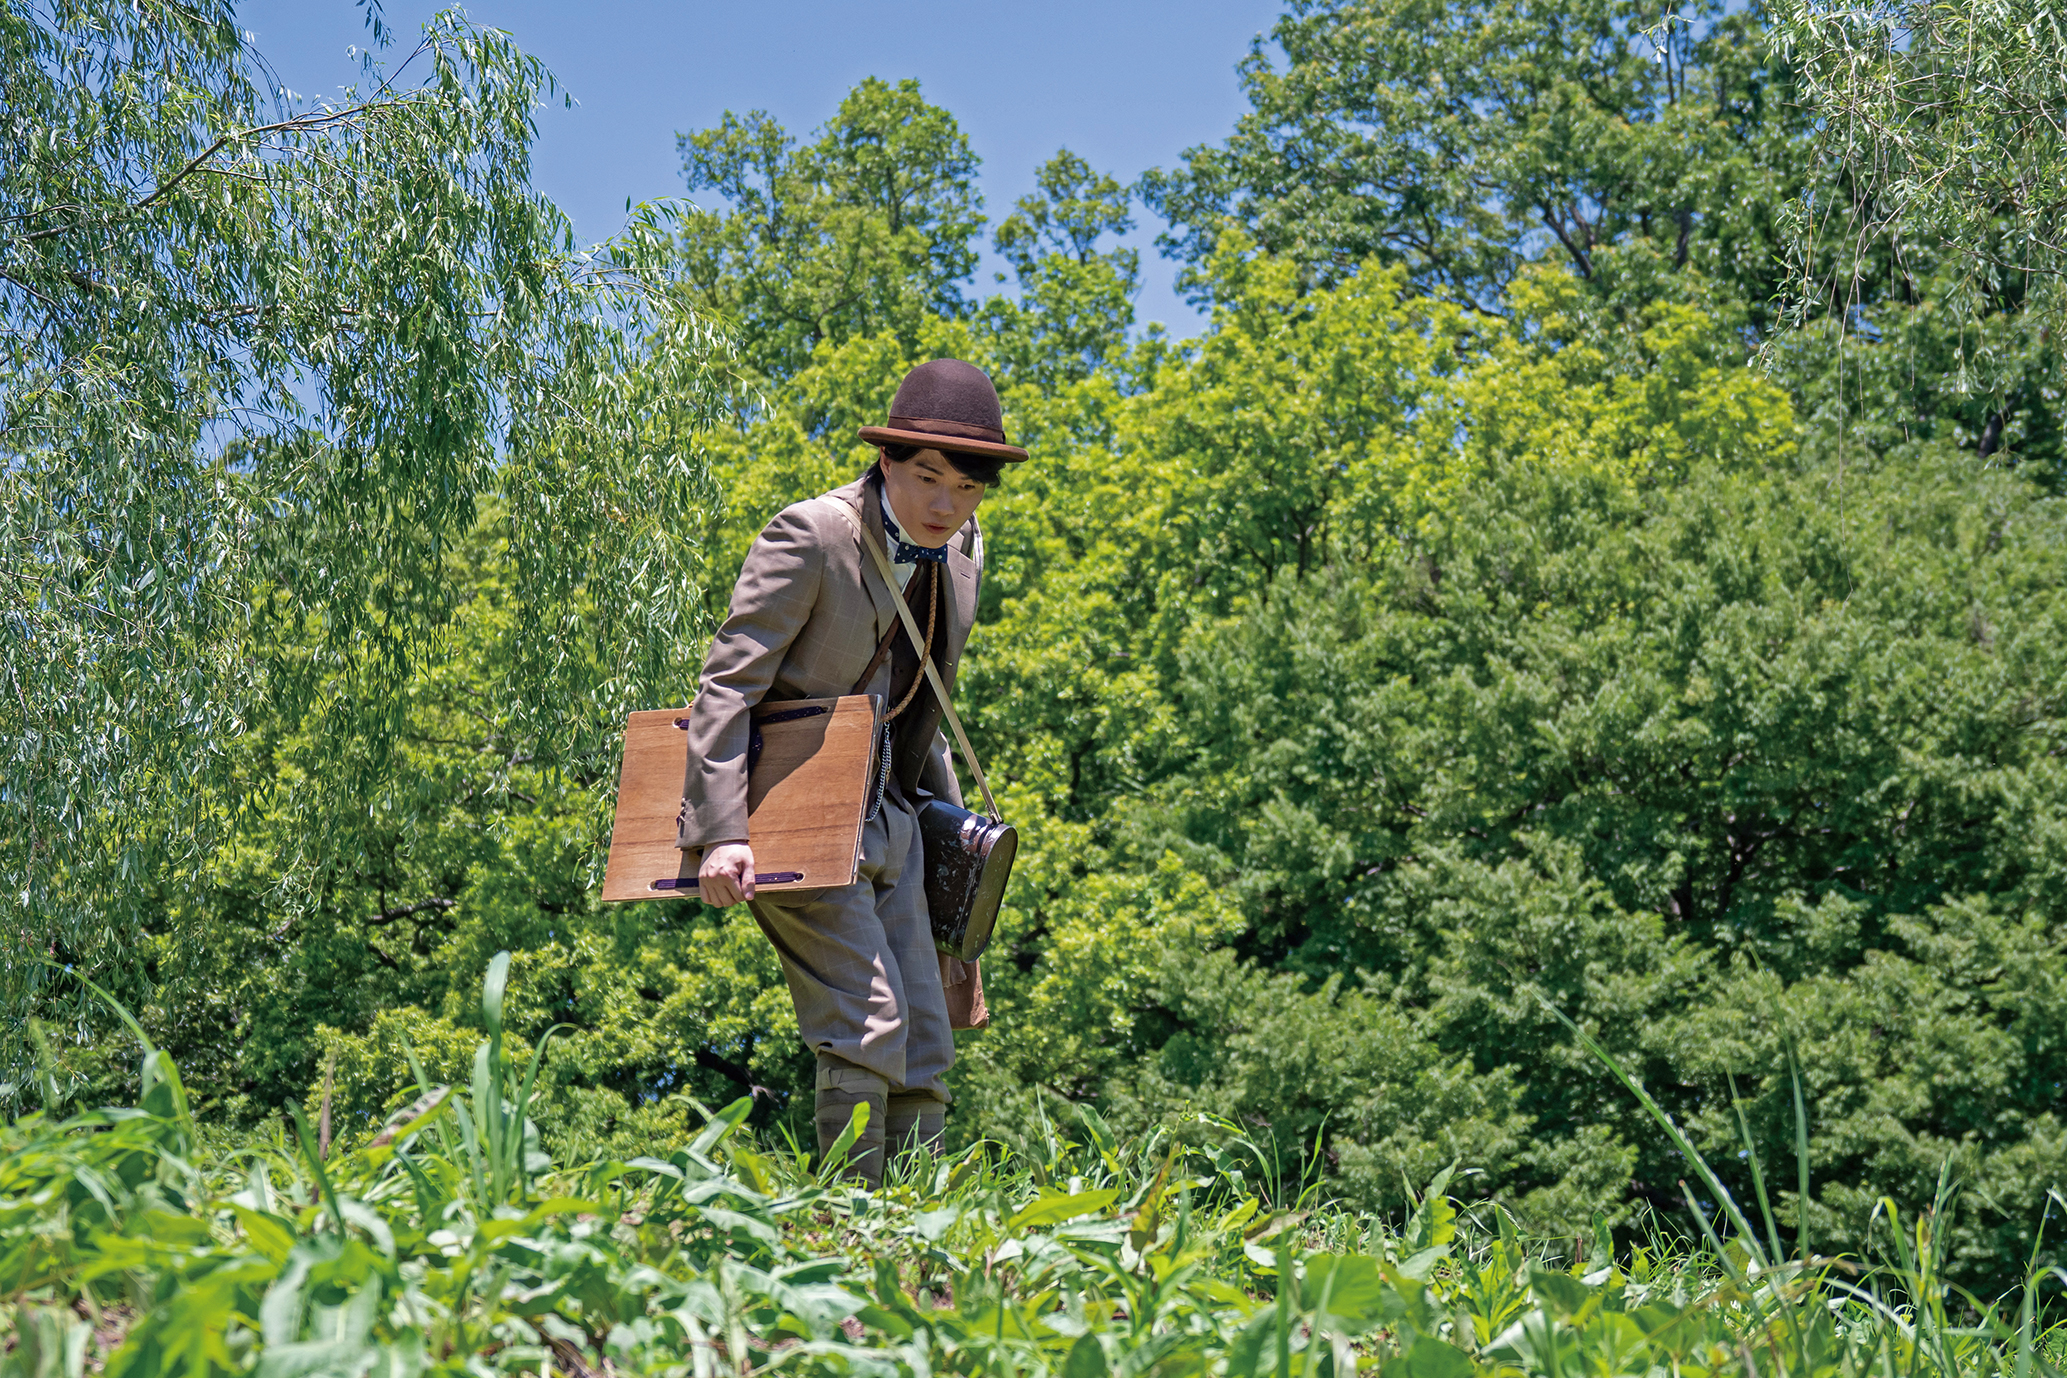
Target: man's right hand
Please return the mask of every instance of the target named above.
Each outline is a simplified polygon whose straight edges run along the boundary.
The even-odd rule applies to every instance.
[[[728,842],[711,846],[705,851],[699,870],[699,892],[704,902],[715,907],[725,907],[753,897],[755,865],[752,848],[746,842]]]

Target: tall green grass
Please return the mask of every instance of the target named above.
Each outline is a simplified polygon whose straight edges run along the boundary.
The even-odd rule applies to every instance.
[[[748,1100],[712,1113],[689,1146],[663,1156],[555,1165],[527,1114],[549,1037],[521,1070],[504,1056],[500,1015],[508,959],[497,958],[483,986],[484,1038],[468,1086],[419,1085],[417,1097],[367,1143],[328,1154],[298,1107],[289,1130],[212,1147],[191,1116],[172,1060],[144,1041],[140,1103],[67,1115],[54,1103],[0,1134],[0,1378],[232,1374],[403,1378],[429,1372],[547,1375],[668,1374],[1148,1375],[1453,1378],[1484,1374],[1913,1378],[2052,1378],[2060,1335],[2039,1330],[2039,1278],[1998,1303],[1947,1286],[1931,1226],[1951,1190],[1915,1217],[1884,1207],[1898,1243],[1885,1259],[1825,1256],[1783,1236],[1754,1155],[1755,1222],[1634,1081],[1622,1080],[1687,1154],[1698,1238],[1682,1241],[1663,1229],[1621,1251],[1602,1225],[1587,1239],[1532,1240],[1497,1203],[1461,1208],[1441,1174],[1400,1223],[1333,1208],[1315,1179],[1285,1180],[1270,1145],[1208,1118],[1123,1140],[1086,1106],[1045,1109],[1010,1142],[894,1161],[880,1192],[857,1188],[795,1146],[758,1144],[743,1129]]]

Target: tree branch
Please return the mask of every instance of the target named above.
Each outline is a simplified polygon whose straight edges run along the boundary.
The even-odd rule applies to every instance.
[[[222,135],[168,179],[162,182],[141,200],[126,209],[124,215],[134,215],[147,210],[170,194],[177,186],[197,171],[227,145],[260,135],[287,130],[320,130],[328,125],[348,120],[373,108],[368,104],[317,114],[298,116],[290,120]],[[22,236],[22,243],[32,243],[60,236],[84,227],[86,221],[75,221]],[[113,216],[101,221],[108,224]]]
[[[41,292],[20,278],[4,271],[0,271],[0,279],[13,284],[40,302],[47,308],[55,310],[57,306],[55,300]]]
[[[692,1058],[698,1066],[717,1072],[747,1088],[749,1095],[756,1099],[767,1099],[773,1102],[779,1100],[777,1093],[767,1087],[752,1082],[750,1072],[742,1066],[707,1049],[698,1048]]]
[[[1542,219],[1572,257],[1582,276],[1591,279],[1593,271],[1590,256],[1567,236],[1561,217],[1555,216],[1549,208],[1543,208]]]
[[[449,898],[435,897],[420,902],[382,911],[366,921],[368,926],[383,926],[421,912],[434,910],[440,912],[456,907],[457,901]]]

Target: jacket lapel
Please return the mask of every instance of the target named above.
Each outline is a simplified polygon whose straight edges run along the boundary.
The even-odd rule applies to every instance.
[[[875,609],[875,635],[879,640],[897,622],[898,617],[892,595],[879,570],[873,556],[856,544],[862,582]],[[864,528],[880,550],[888,551],[887,538],[876,487],[865,478],[836,491],[833,496],[857,508],[862,516]]]
[[[947,568],[950,575],[946,645],[950,653],[941,667],[949,683],[953,682],[954,672],[974,621],[977,604],[979,568],[975,560],[962,549],[967,544],[980,553],[981,539],[972,516],[969,525],[970,537],[959,533],[947,546]]]

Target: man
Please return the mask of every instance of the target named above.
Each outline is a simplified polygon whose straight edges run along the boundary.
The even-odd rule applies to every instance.
[[[936,1148],[942,1133],[954,1049],[943,980],[964,977],[960,964],[936,956],[927,909],[915,804],[935,796],[962,803],[939,728],[942,710],[920,668],[927,652],[950,692],[976,609],[983,555],[975,509],[1006,463],[1023,462],[1027,452],[1006,442],[998,396],[988,376],[968,363],[943,358],[912,369],[898,388],[886,426],[860,428],[880,456],[864,478],[778,513],[752,546],[735,586],[728,617],[710,649],[688,725],[689,758],[678,847],[701,850],[698,885],[705,902],[721,906],[745,900],[780,956],[805,1044],[817,1053],[816,1127],[821,1152],[846,1128],[855,1104],[869,1104],[869,1124],[849,1159],[860,1176],[879,1184],[886,1155],[914,1145]],[[747,840],[747,759],[751,710],[762,701],[834,696],[877,693],[890,716],[891,764],[882,805],[864,827],[858,879],[844,888],[754,895],[754,858]],[[862,549],[860,533],[826,502],[843,503],[892,560],[895,574],[926,643],[914,647],[874,559]]]

